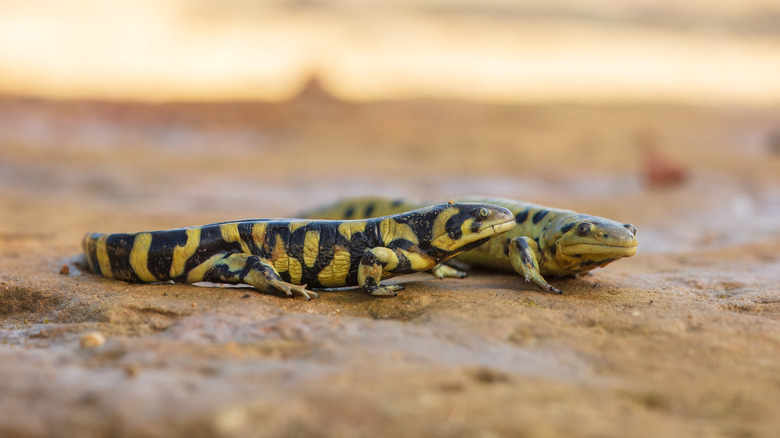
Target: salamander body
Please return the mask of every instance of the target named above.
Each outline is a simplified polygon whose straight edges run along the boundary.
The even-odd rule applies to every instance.
[[[449,203],[380,218],[357,220],[260,219],[217,223],[204,226],[127,234],[121,233],[111,234],[91,233],[84,236],[83,245],[89,267],[97,274],[126,281],[146,283],[168,281],[191,283],[204,281],[231,284],[246,283],[265,293],[304,296],[307,300],[318,295],[305,288],[327,288],[357,285],[371,295],[395,295],[395,291],[403,288],[398,285],[381,285],[379,280],[393,276],[427,270],[463,251],[477,247],[496,235],[509,231],[514,225],[514,216],[506,208],[480,203]]]
[[[630,224],[623,224],[609,219],[502,198],[470,197],[460,199],[459,202],[484,202],[509,208],[515,218],[515,225],[511,231],[480,246],[458,256],[457,260],[473,265],[502,270],[513,270],[545,291],[561,293],[559,289],[548,284],[542,275],[555,276],[574,275],[605,266],[618,259],[634,255],[637,249],[636,228]],[[422,204],[371,197],[347,200],[325,208],[304,213],[302,217],[333,218],[357,218],[391,214],[415,208]],[[452,276],[462,277],[466,274],[448,266],[438,266],[432,271],[437,277]]]

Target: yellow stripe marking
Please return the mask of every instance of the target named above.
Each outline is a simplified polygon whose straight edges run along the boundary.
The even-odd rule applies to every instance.
[[[233,254],[229,256],[220,263],[226,265],[233,275],[235,273],[235,279],[238,280],[238,274],[243,270],[247,263],[248,258],[252,256],[248,254],[239,253],[241,254]]]
[[[149,252],[152,239],[151,233],[140,233],[135,236],[134,242],[129,257],[130,266],[142,282],[154,282],[159,281],[149,270],[147,265]]]
[[[310,268],[314,266],[319,250],[319,244],[320,236],[319,231],[311,230],[306,232],[304,240],[303,251],[303,255],[304,265]]]
[[[419,242],[416,234],[408,224],[400,223],[391,218],[386,218],[380,222],[379,228],[381,237],[385,245],[386,245],[395,240],[402,239],[407,240],[416,245],[420,243]]]
[[[339,224],[338,229],[339,233],[347,240],[351,240],[351,236],[356,233],[365,231],[366,223],[365,221],[346,221]]]
[[[310,223],[310,221],[298,221],[294,222],[290,222],[287,226],[290,232],[292,233],[298,229]]]
[[[399,260],[397,256],[391,249],[382,247],[372,248],[371,252],[377,257],[377,259],[382,263],[386,265],[382,268],[386,271],[390,271],[396,268],[398,264]]]
[[[459,208],[448,208],[441,212],[438,216],[434,222],[432,229],[432,238],[436,239],[447,234],[446,225],[447,221],[453,216],[459,213]]]
[[[101,234],[97,241],[97,255],[98,263],[100,267],[101,274],[105,277],[109,278],[113,278],[111,267],[106,245],[106,241],[109,236],[108,234]]]
[[[277,234],[276,239],[276,243],[271,255],[271,262],[275,269],[279,272],[287,272],[289,269],[289,263],[288,261],[289,257],[286,252],[283,240],[280,235]]]
[[[424,271],[433,268],[436,264],[434,260],[421,254],[402,250],[402,254],[409,260],[411,268],[417,271]]]
[[[189,283],[193,283],[203,281],[203,278],[206,272],[215,265],[215,263],[223,257],[223,254],[216,254],[205,261],[196,267],[192,269],[187,273],[186,282]]]
[[[289,268],[290,282],[294,284],[301,284],[302,272],[302,266],[300,262],[294,258],[290,257],[288,258]]]
[[[349,251],[339,245],[335,245],[333,259],[318,275],[319,283],[324,287],[336,287],[346,285],[346,279],[348,274],[351,261],[351,256]]]
[[[263,223],[254,223],[252,230],[252,237],[256,247],[262,251],[265,247],[266,237],[267,223],[261,222]]]
[[[223,240],[229,243],[238,242],[240,246],[243,253],[249,254],[250,252],[248,245],[241,238],[238,228],[239,223],[231,223],[227,224],[220,224],[220,230]]]
[[[201,232],[201,228],[191,228],[184,231],[188,237],[184,247],[178,245],[173,249],[172,263],[170,273],[171,278],[175,278],[184,274],[185,265],[187,260],[194,255],[197,250],[200,243]]]

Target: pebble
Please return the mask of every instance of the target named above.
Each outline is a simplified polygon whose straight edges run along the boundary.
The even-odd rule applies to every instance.
[[[99,332],[89,332],[82,335],[79,342],[81,348],[93,348],[104,344],[106,340],[104,335]]]

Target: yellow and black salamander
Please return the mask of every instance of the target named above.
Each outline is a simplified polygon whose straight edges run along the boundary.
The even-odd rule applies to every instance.
[[[484,203],[456,203],[452,202],[385,217],[365,220],[339,220],[263,219],[217,223],[205,226],[126,234],[88,233],[82,241],[87,260],[93,272],[109,278],[146,283],[168,281],[191,283],[203,281],[234,284],[244,283],[253,286],[260,292],[302,296],[309,299],[318,295],[305,288],[326,288],[358,285],[373,296],[394,295],[403,286],[379,284],[382,278],[428,270],[463,251],[475,248],[494,236],[512,230],[515,218],[508,209]]]
[[[637,249],[636,228],[630,224],[623,224],[609,219],[502,198],[471,197],[459,199],[460,202],[484,202],[508,208],[514,215],[515,225],[511,231],[476,248],[458,256],[457,260],[473,265],[502,270],[513,270],[543,290],[561,294],[560,290],[547,283],[542,276],[566,276],[579,274],[608,264],[618,259],[634,255]],[[422,204],[372,197],[344,200],[334,205],[303,213],[303,217],[331,219],[349,219],[370,217],[397,213],[415,208]],[[432,272],[438,277],[453,276],[462,277],[466,274],[449,266],[436,266]]]

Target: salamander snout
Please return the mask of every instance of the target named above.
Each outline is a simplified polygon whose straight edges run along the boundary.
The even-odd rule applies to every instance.
[[[636,235],[637,230],[636,229],[632,224],[623,224],[623,228],[624,227],[630,231],[633,235]]]

